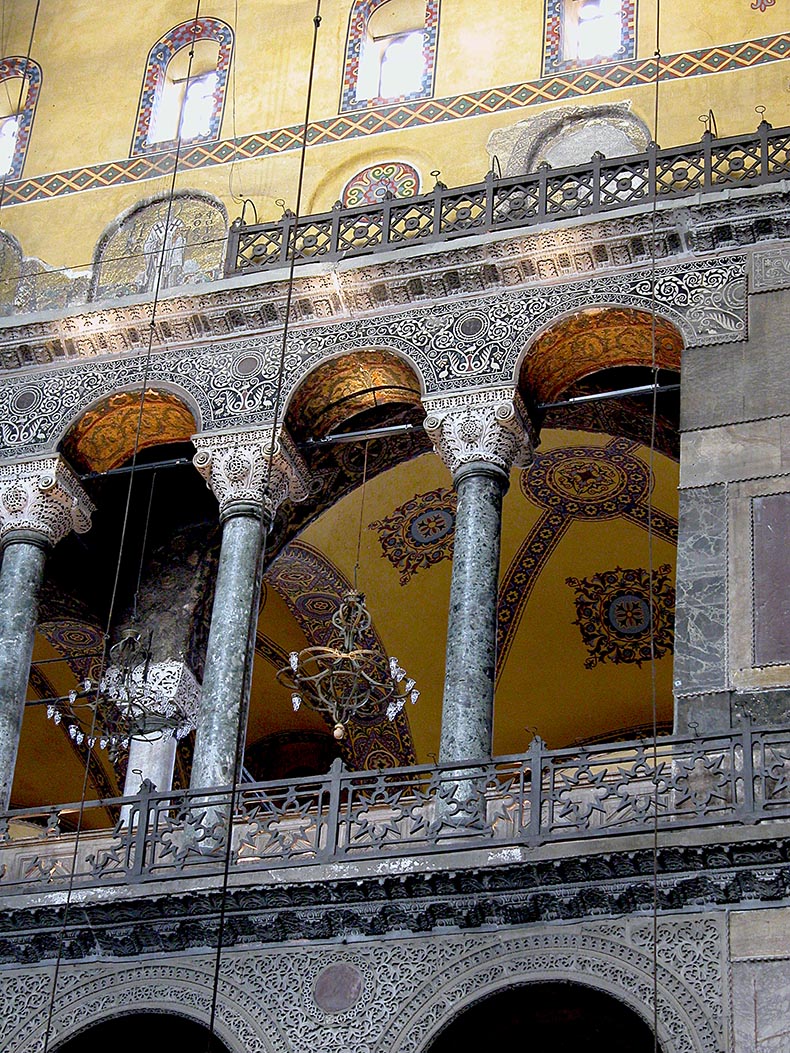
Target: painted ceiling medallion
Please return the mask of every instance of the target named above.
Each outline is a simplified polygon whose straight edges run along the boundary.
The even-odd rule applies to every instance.
[[[383,554],[400,573],[400,584],[405,585],[419,570],[428,568],[452,556],[455,523],[456,501],[454,492],[445,488],[438,488],[415,496],[395,509],[390,515],[369,524],[369,529],[377,531]]]
[[[641,664],[651,660],[650,575],[644,568],[628,569],[617,568],[585,578],[568,577],[565,582],[576,591],[575,604],[577,616],[573,623],[579,626],[583,641],[589,653],[584,665],[590,669],[603,662]],[[657,660],[672,651],[674,634],[675,591],[671,581],[671,566],[664,563],[653,573],[653,652]]]

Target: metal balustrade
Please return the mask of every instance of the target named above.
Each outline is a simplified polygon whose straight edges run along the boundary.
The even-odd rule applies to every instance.
[[[736,732],[720,736],[647,740],[550,751],[537,737],[526,754],[467,766],[425,766],[348,773],[337,761],[327,776],[251,784],[194,792],[155,793],[145,784],[137,797],[86,803],[85,811],[123,809],[123,818],[109,831],[86,830],[80,837],[62,830],[62,821],[80,808],[77,803],[46,809],[17,809],[0,817],[0,890],[6,893],[63,888],[72,875],[76,888],[221,874],[228,854],[231,875],[328,862],[351,862],[503,846],[535,846],[644,833],[715,825],[754,824],[774,819],[790,820],[790,730],[755,729],[748,723]],[[233,823],[227,822],[232,801]]]
[[[248,225],[237,219],[230,228],[225,273],[229,276],[283,267],[293,255],[296,264],[345,258],[494,231],[515,229],[559,219],[587,215],[726,189],[768,184],[790,177],[790,128],[774,129],[764,120],[754,135],[717,138],[706,131],[698,144],[660,150],[654,143],[644,153],[613,159],[596,153],[588,164],[556,170],[543,163],[535,173],[503,178],[489,172],[482,183],[450,189],[438,182],[432,192],[408,198],[396,198],[299,218],[287,212],[279,222]]]

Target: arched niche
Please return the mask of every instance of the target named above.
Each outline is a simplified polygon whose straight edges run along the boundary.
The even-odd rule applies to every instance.
[[[613,105],[584,107],[559,107],[518,122],[511,127],[494,131],[489,138],[487,148],[490,158],[497,157],[503,174],[507,176],[534,172],[540,164],[547,163],[555,168],[587,164],[596,150],[606,157],[627,156],[643,152],[652,138],[648,128],[640,117],[632,112],[630,101]]]
[[[136,390],[115,392],[104,398],[83,413],[70,427],[62,440],[61,449],[64,455],[77,470],[85,472],[105,472],[126,463],[134,453],[156,446],[187,443],[198,429],[193,411],[182,398],[167,389],[149,387],[144,394],[141,418],[141,392]]]
[[[658,381],[662,387],[679,383],[680,360],[684,339],[673,325],[661,317],[654,318],[647,312],[621,307],[591,307],[560,320],[538,336],[527,350],[519,371],[519,388],[542,428],[562,428],[624,436],[646,445],[651,441],[652,394],[573,403],[576,398],[608,392],[620,392],[650,385],[654,380],[653,365],[659,370]],[[658,394],[655,445],[663,454],[678,459],[679,393]]]
[[[506,1048],[515,1036],[529,1036],[529,1044],[535,1049],[584,1049],[586,1053],[654,1053],[655,1044],[652,1030],[645,1019],[612,995],[582,984],[555,981],[521,985],[498,991],[469,1005],[444,1028],[425,1048],[424,1053],[472,1053],[483,1046]]]
[[[225,239],[228,224],[225,206],[213,195],[197,190],[184,190],[173,193],[172,197],[162,196],[141,201],[120,215],[106,229],[96,245],[89,301],[114,299],[137,293],[152,294],[156,288],[163,289],[211,281],[221,276]]]
[[[53,1047],[53,1053],[91,1053],[100,1048],[109,1047],[118,1042],[118,1034],[123,1033],[126,1042],[130,1048],[190,1048],[205,1053],[231,1053],[228,1046],[215,1035],[212,1036],[205,1025],[179,1013],[139,1012],[116,1016],[86,1028],[65,1041]]]

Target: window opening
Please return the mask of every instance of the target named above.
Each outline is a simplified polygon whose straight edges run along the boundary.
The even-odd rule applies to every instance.
[[[576,54],[566,56],[585,62],[598,57],[614,57],[620,49],[621,41],[621,21],[622,13],[620,0],[588,0],[580,6],[578,11],[574,44]]]

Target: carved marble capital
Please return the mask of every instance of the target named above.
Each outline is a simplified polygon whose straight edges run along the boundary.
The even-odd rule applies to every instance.
[[[62,458],[55,456],[38,460],[0,465],[0,542],[16,531],[30,532],[44,536],[49,544],[54,545],[73,530],[79,533],[85,533],[91,526],[91,515],[95,509],[74,472]]]
[[[295,501],[303,500],[310,491],[306,464],[285,430],[281,429],[273,444],[271,429],[218,434],[195,435],[192,440],[198,450],[192,461],[219,501],[221,518],[226,518],[234,506],[245,505],[256,507],[269,518],[273,518],[279,506],[288,498]]]
[[[179,738],[195,728],[201,688],[190,668],[183,660],[168,660],[150,663],[146,668],[139,666],[131,672],[131,687],[135,698],[142,701],[151,712],[169,718],[178,717],[173,733]],[[121,709],[129,694],[129,686],[122,669],[114,664],[107,668],[102,684],[103,689],[119,702]]]
[[[509,387],[480,392],[465,392],[461,394],[423,398],[427,414],[423,426],[432,442],[435,451],[454,475],[466,463],[481,461],[491,463],[509,475],[511,467],[524,467],[531,463],[533,454],[533,431],[519,393]]]

